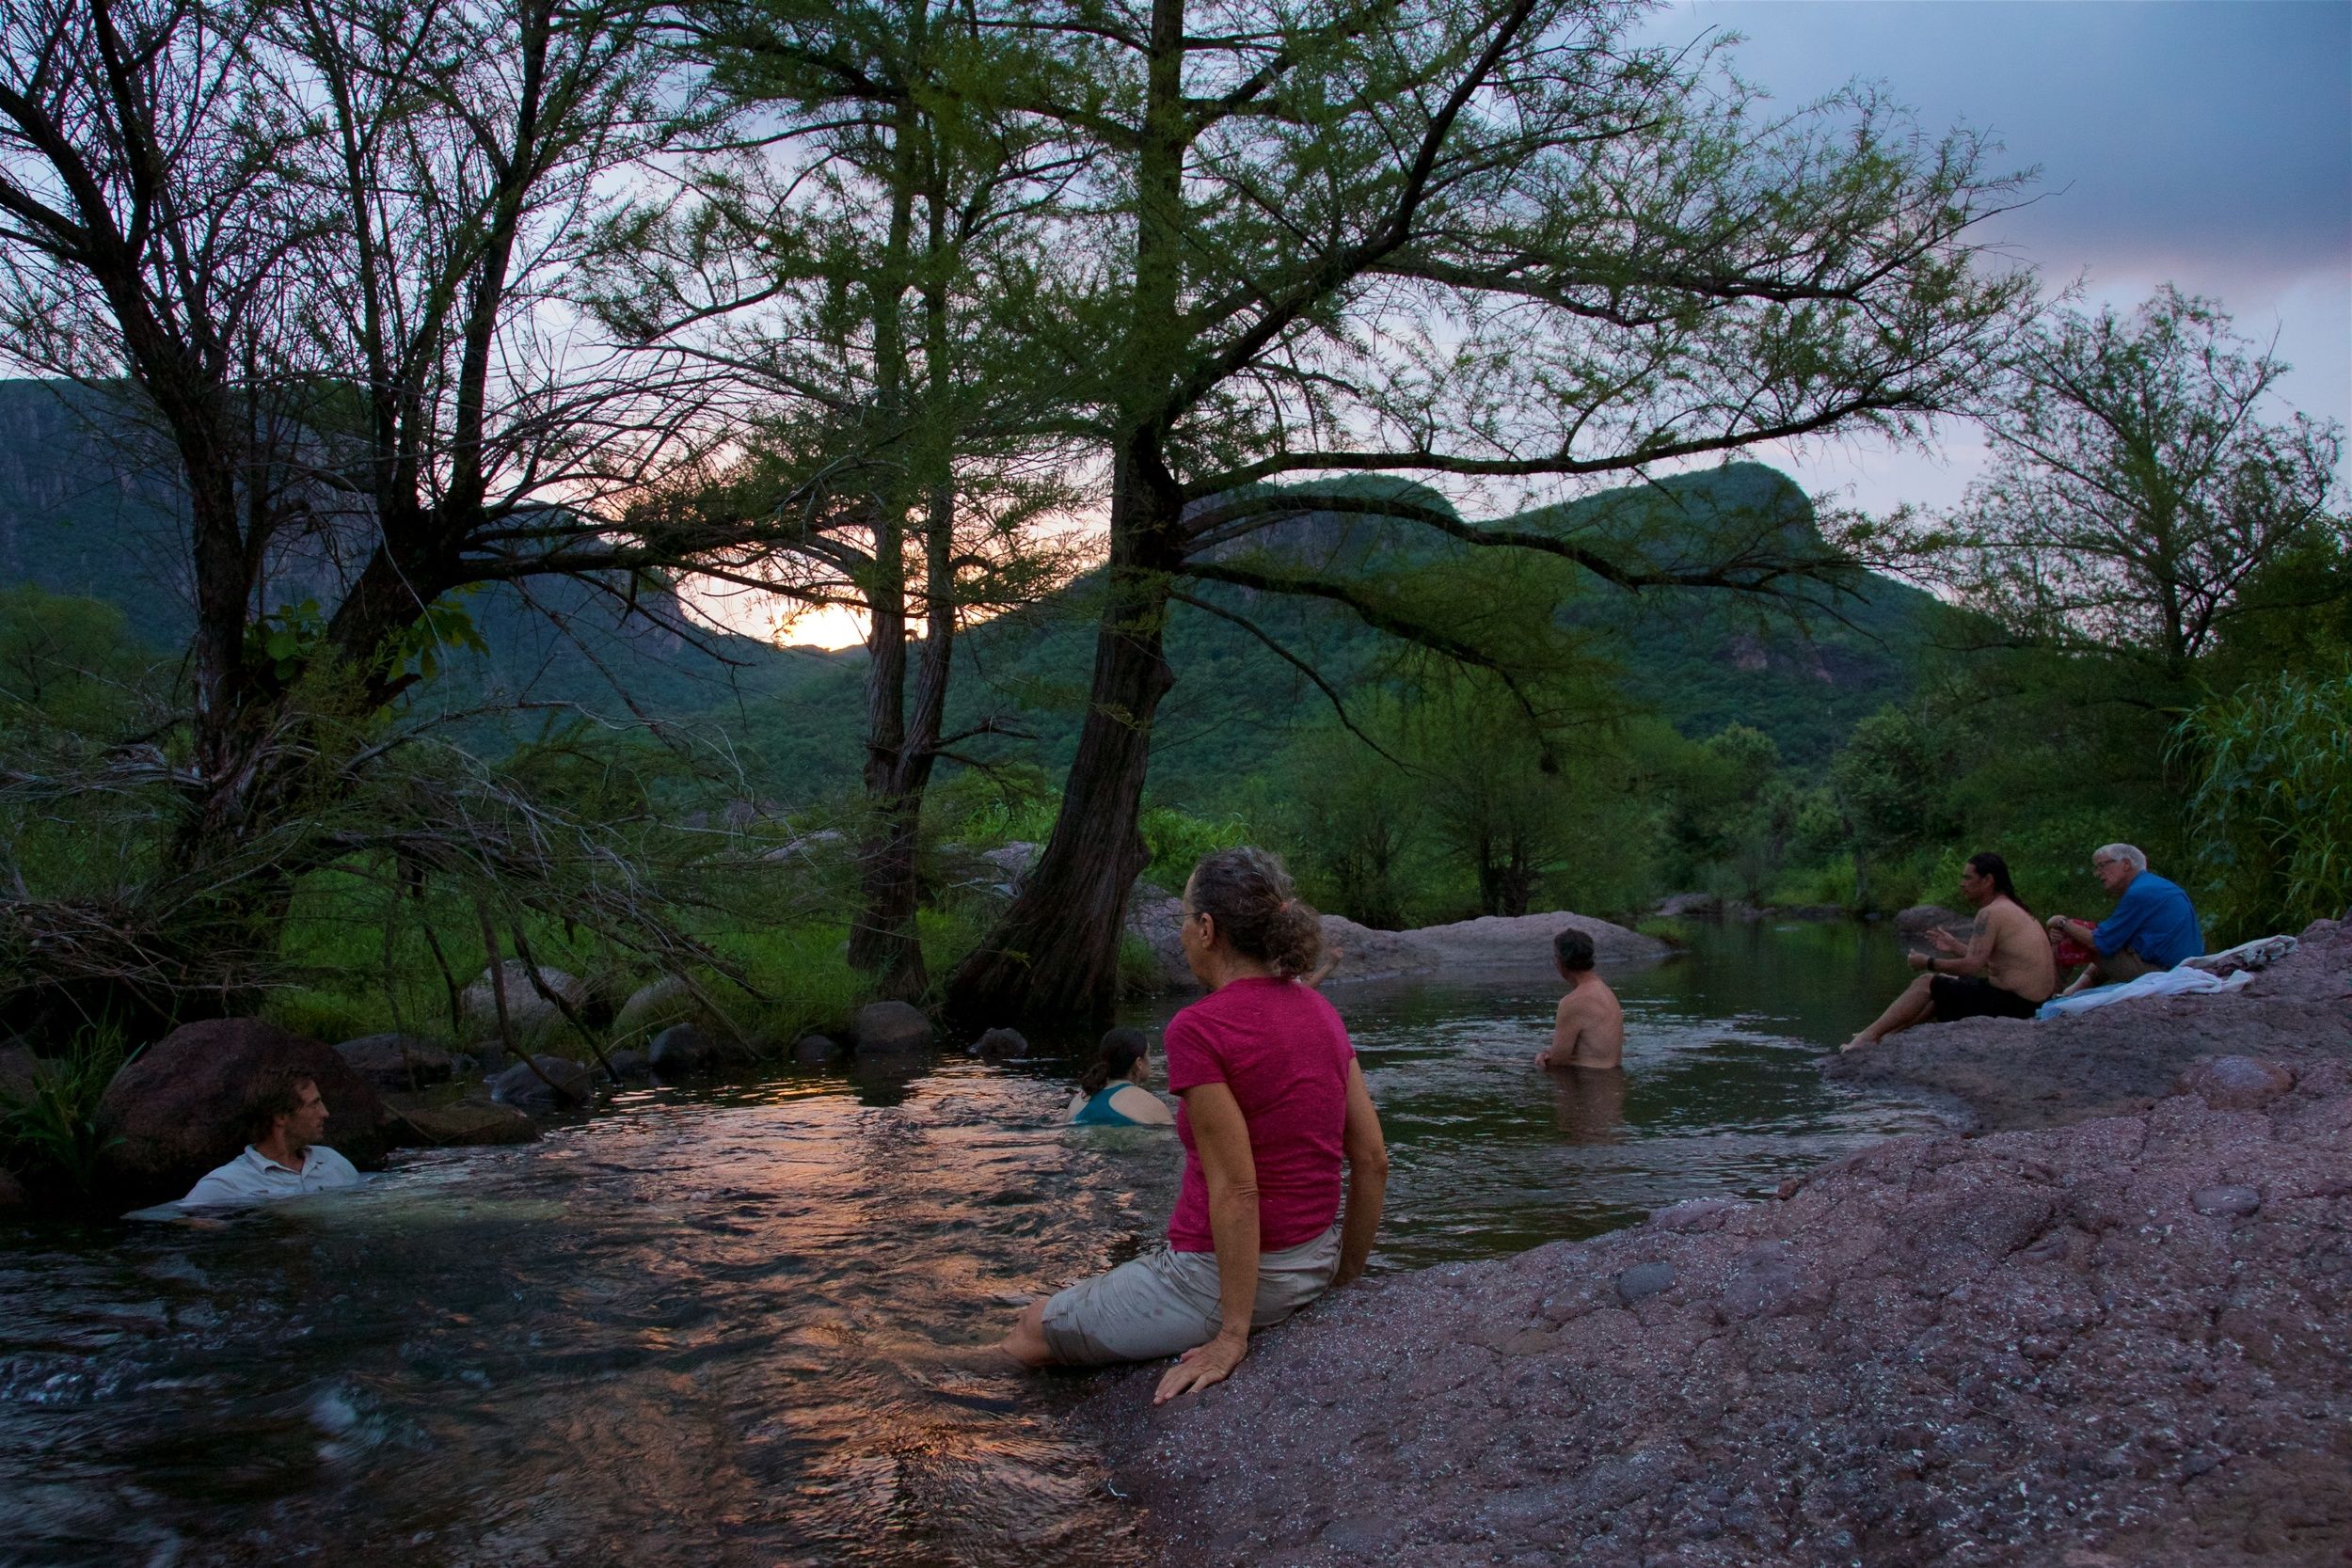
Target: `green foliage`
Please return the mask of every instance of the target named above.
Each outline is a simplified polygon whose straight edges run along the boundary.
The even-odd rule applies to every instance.
[[[2300,927],[2313,919],[2342,916],[2352,904],[2352,663],[2328,673],[2285,673],[2200,705],[2182,721],[2175,744],[2192,761],[2197,780],[2186,808],[2197,830],[2201,897],[2209,930],[2230,941]]]
[[[1199,861],[1215,850],[1251,842],[1249,826],[1236,815],[1206,819],[1168,806],[1153,806],[1143,811],[1138,825],[1151,858],[1142,878],[1171,893],[1180,893]]]
[[[128,1058],[120,1029],[95,1023],[77,1032],[64,1055],[38,1062],[28,1087],[20,1094],[0,1093],[0,1162],[23,1173],[37,1184],[57,1183],[80,1195],[89,1192],[101,1158],[113,1142],[101,1130],[97,1110],[105,1089]]]

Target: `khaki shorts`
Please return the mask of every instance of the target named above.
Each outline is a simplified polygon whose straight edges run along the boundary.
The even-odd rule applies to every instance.
[[[1131,1260],[1055,1294],[1045,1305],[1041,1329],[1057,1363],[1089,1366],[1173,1356],[1215,1338],[1221,1323],[1219,1278],[1215,1253],[1162,1250]],[[1297,1246],[1262,1255],[1252,1329],[1271,1327],[1314,1301],[1329,1287],[1340,1260],[1340,1228],[1336,1224],[1320,1236]]]

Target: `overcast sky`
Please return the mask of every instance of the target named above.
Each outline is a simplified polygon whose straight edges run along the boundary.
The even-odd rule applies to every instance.
[[[2039,200],[1990,227],[2006,250],[2039,268],[2052,288],[2081,277],[2093,301],[2134,307],[2161,281],[2220,299],[2247,336],[2269,340],[2295,368],[2281,389],[2303,411],[2352,424],[2352,5],[2344,0],[1680,0],[1650,21],[1653,35],[1680,42],[1715,28],[1742,35],[1735,57],[1740,75],[1792,107],[1857,78],[1883,83],[1931,132],[1963,124],[1992,133],[2006,148],[2006,167],[2040,167]],[[1873,511],[1906,500],[1938,506],[1958,500],[1982,452],[1969,430],[1952,428],[1933,458],[1843,446],[1775,457],[1811,488],[1842,488]]]

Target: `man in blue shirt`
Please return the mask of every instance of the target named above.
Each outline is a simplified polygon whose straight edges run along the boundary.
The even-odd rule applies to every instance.
[[[2148,870],[2145,853],[2131,845],[2110,844],[2095,851],[2091,863],[2093,873],[2119,900],[2111,915],[2097,925],[2056,915],[2047,924],[2054,936],[2071,939],[2090,948],[2097,955],[2072,990],[2134,979],[2146,974],[2169,970],[2205,951],[2200,924],[2186,893],[2176,884]]]

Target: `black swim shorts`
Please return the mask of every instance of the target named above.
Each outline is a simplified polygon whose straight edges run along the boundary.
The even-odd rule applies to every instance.
[[[1980,977],[1939,974],[1930,980],[1935,1021],[1947,1022],[1974,1017],[2032,1018],[2040,1006]]]

